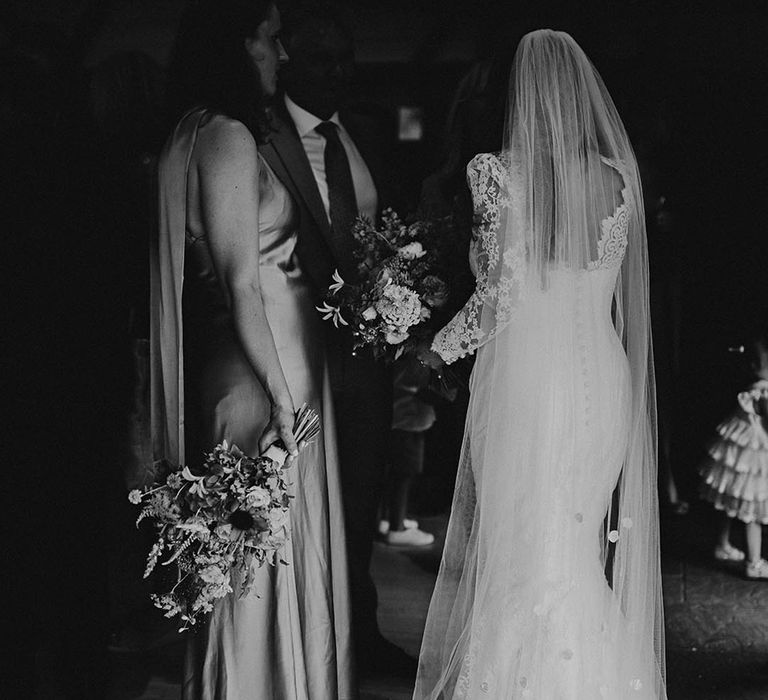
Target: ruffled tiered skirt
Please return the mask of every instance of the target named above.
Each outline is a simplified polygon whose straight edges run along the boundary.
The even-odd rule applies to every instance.
[[[739,410],[717,427],[718,436],[709,446],[707,459],[700,468],[702,478],[701,497],[710,502],[719,510],[746,523],[757,522],[768,525],[768,436],[759,417]]]

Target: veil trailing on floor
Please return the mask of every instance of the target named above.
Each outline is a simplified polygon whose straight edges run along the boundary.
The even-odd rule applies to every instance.
[[[477,350],[463,450],[443,557],[425,631],[414,698],[541,698],[545,700],[658,699],[666,697],[657,504],[655,403],[648,300],[648,265],[641,185],[634,154],[618,113],[597,71],[575,41],[566,33],[542,30],[526,35],[519,45],[511,74],[503,152],[475,157],[467,169],[475,207],[477,290],[464,309],[437,335],[434,346],[447,361]]]

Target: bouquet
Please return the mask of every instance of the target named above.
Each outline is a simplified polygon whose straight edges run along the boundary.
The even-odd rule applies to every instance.
[[[417,221],[406,225],[392,209],[383,212],[381,227],[377,228],[366,218],[361,216],[356,219],[352,231],[355,241],[354,256],[358,264],[358,280],[355,284],[344,281],[337,270],[322,306],[317,307],[325,319],[337,327],[348,326],[354,334],[353,351],[371,346],[375,357],[393,360],[414,349],[420,343],[432,337],[435,329],[435,314],[446,306],[449,296],[449,289],[440,268],[440,249],[441,239],[439,222]]]
[[[165,611],[165,617],[181,616],[182,624],[180,632],[196,624],[199,618],[212,610],[214,601],[232,592],[237,579],[240,598],[247,595],[253,586],[255,568],[265,564],[286,563],[279,554],[289,538],[289,497],[283,466],[287,453],[280,444],[272,445],[263,456],[253,458],[246,456],[235,446],[224,441],[205,456],[202,473],[196,474],[187,466],[172,471],[162,480],[143,490],[136,489],[129,492],[129,500],[142,508],[136,524],[146,519],[151,520],[157,530],[157,539],[149,552],[144,578],[149,576],[164,556],[161,566],[174,566],[176,570],[175,582],[168,592],[151,596],[155,606]],[[298,443],[311,441],[319,431],[319,419],[312,410],[303,405],[297,413],[294,434]]]

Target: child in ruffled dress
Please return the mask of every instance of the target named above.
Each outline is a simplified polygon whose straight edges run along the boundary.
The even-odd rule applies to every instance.
[[[730,543],[731,524],[735,518],[745,523],[747,547],[745,574],[749,579],[768,579],[768,562],[762,556],[762,526],[768,523],[768,340],[764,335],[747,350],[753,357],[751,364],[756,381],[744,391],[738,394],[738,409],[717,426],[718,436],[709,444],[708,457],[699,470],[702,478],[701,496],[723,512],[723,521],[714,555],[720,561],[740,562],[745,560],[745,554]]]

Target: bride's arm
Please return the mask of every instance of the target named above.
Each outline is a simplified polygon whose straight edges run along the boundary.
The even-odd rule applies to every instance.
[[[249,130],[239,122],[222,117],[215,117],[200,134],[197,151],[196,171],[199,184],[202,221],[217,274],[229,298],[235,330],[243,351],[265,391],[271,404],[271,418],[258,444],[261,452],[278,439],[282,440],[291,455],[298,454],[293,436],[294,408],[265,312],[259,284],[258,215],[258,164],[256,144]]]
[[[521,292],[523,277],[524,245],[520,236],[514,236],[513,227],[508,225],[512,205],[509,189],[509,170],[493,154],[479,154],[467,166],[467,178],[472,196],[474,212],[473,241],[474,262],[477,270],[475,291],[465,305],[447,325],[435,336],[431,349],[448,364],[475,351],[494,337],[507,322]]]

